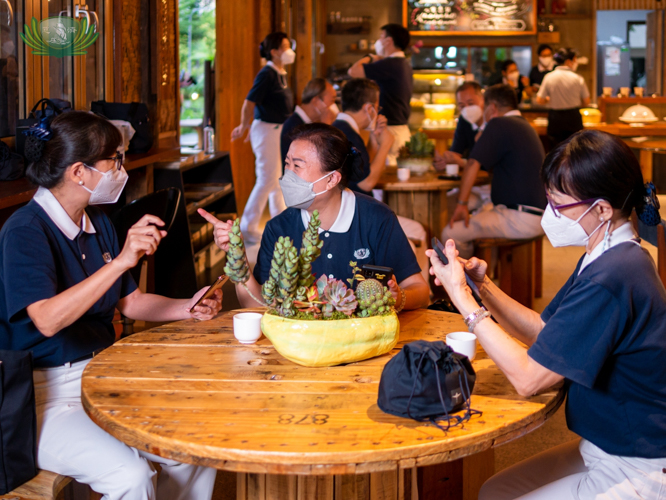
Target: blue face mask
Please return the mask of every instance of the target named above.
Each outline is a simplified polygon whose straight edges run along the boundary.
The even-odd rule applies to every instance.
[[[314,192],[314,184],[327,177],[333,174],[333,171],[320,178],[313,182],[308,182],[301,178],[291,170],[286,169],[283,175],[279,180],[280,185],[286,206],[301,209],[308,209],[314,201],[315,197],[326,192],[327,190],[317,193]]]

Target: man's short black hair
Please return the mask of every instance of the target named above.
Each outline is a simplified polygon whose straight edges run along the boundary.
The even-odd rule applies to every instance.
[[[505,73],[510,65],[515,64],[517,65],[515,61],[511,59],[508,59],[504,61],[501,66],[501,71]]]
[[[537,51],[537,55],[539,55],[540,56],[543,51],[546,50],[546,49],[551,51],[552,54],[554,52],[551,46],[547,44],[540,44],[538,47]]]
[[[456,94],[472,89],[473,90],[478,94],[481,95],[483,92],[482,86],[477,82],[475,81],[467,81],[462,84],[456,89]]]
[[[386,24],[380,28],[385,31],[387,37],[391,37],[395,46],[401,50],[406,50],[409,45],[410,39],[410,34],[406,28],[399,24]]]
[[[490,103],[494,103],[499,108],[512,110],[517,109],[518,105],[517,97],[515,91],[511,86],[503,84],[499,84],[489,87],[484,94],[484,103],[487,107]]]
[[[380,88],[374,81],[363,78],[354,78],[347,82],[342,89],[341,96],[342,111],[345,112],[349,111],[354,112],[361,110],[364,104],[369,103],[373,104],[378,101]]]

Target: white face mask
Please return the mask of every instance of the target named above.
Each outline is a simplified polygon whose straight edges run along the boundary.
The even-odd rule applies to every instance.
[[[600,200],[596,200],[577,220],[570,219],[562,214],[558,219],[549,202],[547,206],[541,221],[541,225],[549,240],[554,247],[575,246],[586,246],[589,240],[603,225],[604,221],[593,231],[588,235],[580,224],[580,220],[588,213],[589,213]]]
[[[541,66],[547,69],[551,69],[553,64],[553,57],[551,56],[547,56],[545,57],[539,57],[539,62]]]
[[[85,185],[80,185],[91,194],[88,205],[110,204],[115,203],[119,198],[123,190],[128,179],[128,175],[123,166],[120,170],[113,168],[106,172],[101,172],[94,167],[86,166],[90,169],[100,173],[102,176],[93,190],[88,189]]]
[[[467,121],[472,124],[476,125],[483,116],[483,111],[481,107],[477,105],[465,106],[461,111],[461,116]]]
[[[507,74],[507,79],[513,86],[517,86],[520,74],[519,71],[513,71]]]
[[[331,172],[313,182],[309,182],[303,179],[291,170],[285,169],[284,175],[278,180],[281,188],[286,206],[301,209],[308,209],[312,204],[316,196],[323,194],[328,191],[326,190],[317,193],[314,192],[314,184],[332,175],[334,171]]]
[[[374,45],[374,47],[375,53],[379,56],[384,56],[384,48],[381,39],[377,39]]]
[[[296,54],[295,55],[295,51],[290,48],[286,50],[281,54],[281,61],[283,65],[289,65],[294,63]]]
[[[340,112],[340,111],[336,103],[334,103],[329,106],[329,112],[333,115],[334,119]]]
[[[371,132],[375,130],[377,121],[378,115],[374,108],[375,107],[370,108],[375,112],[375,116],[372,119],[369,112],[366,108],[366,114],[367,114],[370,121],[370,123],[366,126],[365,130],[369,131]]]

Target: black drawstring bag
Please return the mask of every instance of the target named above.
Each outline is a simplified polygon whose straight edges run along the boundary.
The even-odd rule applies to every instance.
[[[431,342],[420,340],[408,344],[392,359],[385,366],[381,376],[377,403],[381,410],[392,415],[413,419],[420,422],[429,421],[444,431],[454,426],[460,425],[470,419],[472,415],[482,415],[470,407],[470,399],[476,378],[476,374],[467,356],[456,353],[442,341]],[[465,409],[462,416],[452,414]],[[446,427],[441,426],[437,421],[446,421]]]
[[[121,120],[129,122],[136,132],[130,141],[127,154],[146,153],[151,149],[153,144],[153,134],[149,116],[149,111],[147,105],[139,102],[125,103],[119,103],[102,101],[95,101],[91,103],[91,111],[96,114],[103,116],[110,120]]]
[[[15,148],[17,154],[24,156],[24,151],[26,139],[26,132],[32,127],[36,126],[42,118],[49,117],[49,122],[62,113],[72,110],[70,102],[58,99],[49,99],[45,98],[39,100],[33,107],[28,118],[18,120],[16,131],[16,139]]]
[[[13,490],[37,475],[36,458],[36,439],[37,431],[33,377],[33,360],[31,351],[14,351],[0,350],[0,495]]]

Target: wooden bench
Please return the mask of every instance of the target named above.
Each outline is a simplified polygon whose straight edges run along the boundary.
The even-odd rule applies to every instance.
[[[543,279],[543,235],[530,239],[518,240],[499,238],[493,238],[479,239],[474,242],[476,256],[486,261],[490,265],[493,248],[498,247],[497,273],[494,277],[499,279],[499,286],[506,293],[520,303],[532,309],[534,297],[542,297]]]
[[[73,479],[48,471],[40,470],[37,476],[14,490],[4,495],[0,495],[0,500],[55,500],[59,494]]]

